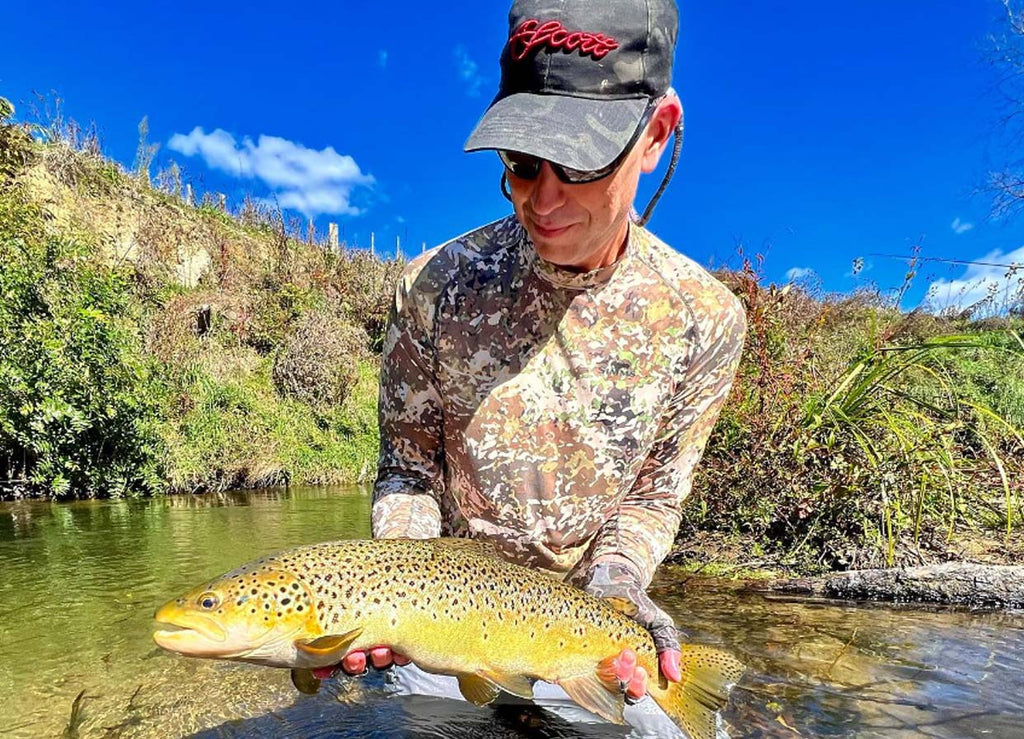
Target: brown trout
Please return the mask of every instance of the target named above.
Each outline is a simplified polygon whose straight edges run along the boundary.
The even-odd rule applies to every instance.
[[[715,712],[725,704],[728,692],[744,668],[728,653],[704,645],[682,645],[682,682],[672,684],[659,675],[654,645],[649,633],[626,614],[627,604],[604,601],[541,573],[500,559],[486,543],[462,539],[402,540],[341,541],[301,547],[266,556],[212,580],[163,605],[154,618],[172,628],[154,632],[158,646],[190,656],[234,660],[293,669],[293,682],[301,689],[314,692],[319,684],[309,671],[338,664],[349,651],[386,644],[429,672],[457,676],[462,695],[479,706],[492,702],[501,690],[531,700],[533,679],[559,684],[576,703],[609,721],[622,724],[624,697],[611,662],[625,648],[632,648],[650,677],[647,691],[671,719],[695,739],[715,738]]]

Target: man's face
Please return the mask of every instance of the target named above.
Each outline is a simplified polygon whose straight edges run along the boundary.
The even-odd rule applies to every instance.
[[[519,178],[507,171],[515,213],[530,236],[539,255],[548,262],[578,271],[588,271],[615,262],[625,244],[630,210],[633,204],[641,172],[653,171],[681,113],[677,97],[671,96],[661,104],[636,144],[619,167],[609,176],[590,183],[568,185],[560,180],[546,161],[535,180]]]

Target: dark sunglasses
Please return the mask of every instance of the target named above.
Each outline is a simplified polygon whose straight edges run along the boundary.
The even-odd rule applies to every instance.
[[[497,150],[498,155],[504,165],[515,177],[531,181],[537,178],[545,161],[549,163],[553,171],[560,181],[567,184],[581,184],[593,182],[607,177],[616,171],[635,145],[653,114],[661,97],[650,101],[633,134],[621,153],[610,163],[604,167],[594,170],[579,170],[568,167],[525,153],[508,150]]]

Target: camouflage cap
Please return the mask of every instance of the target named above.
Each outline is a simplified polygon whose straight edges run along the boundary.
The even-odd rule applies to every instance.
[[[631,139],[651,99],[663,95],[670,87],[674,52],[678,31],[678,13],[675,0],[515,0],[509,14],[509,38],[501,57],[501,82],[499,92],[467,141],[464,150],[504,149],[526,153],[578,170],[595,170],[606,166],[616,159]]]

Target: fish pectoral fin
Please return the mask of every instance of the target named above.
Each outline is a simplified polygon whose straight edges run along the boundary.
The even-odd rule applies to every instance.
[[[314,695],[319,691],[321,684],[321,680],[314,676],[312,670],[295,668],[291,670],[291,680],[294,686],[302,693],[309,695]]]
[[[630,617],[634,617],[638,612],[638,606],[628,599],[620,597],[613,596],[603,598],[607,603],[620,612]]]
[[[348,651],[350,646],[362,632],[361,627],[343,634],[337,635],[325,635],[312,640],[302,639],[296,641],[295,645],[298,650],[309,656],[319,658],[336,657],[336,662],[340,662]]]
[[[500,692],[499,688],[491,682],[477,675],[466,673],[457,676],[460,691],[466,700],[478,706],[486,706],[495,700]]]
[[[477,673],[482,678],[494,684],[506,692],[521,698],[532,700],[534,696],[533,691],[533,684],[528,678],[522,675],[495,672],[491,671],[482,671]]]
[[[607,720],[620,725],[625,723],[623,715],[624,705],[624,695],[619,691],[617,678],[614,691],[596,674],[567,678],[558,681],[559,686],[578,704],[587,710]]]

